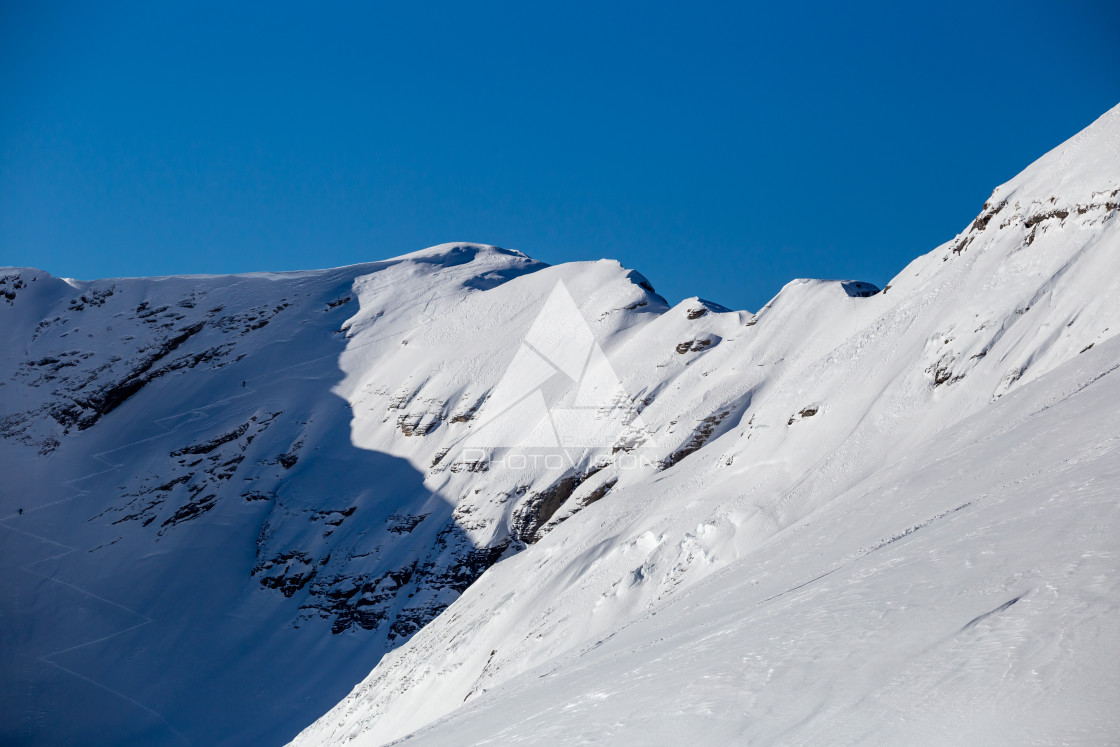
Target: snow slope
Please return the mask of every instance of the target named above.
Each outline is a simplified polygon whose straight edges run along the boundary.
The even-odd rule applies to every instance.
[[[0,310],[4,343],[0,456],[6,476],[1,491],[3,618],[0,741],[59,743],[275,743],[290,737],[341,696],[390,648],[440,611],[503,550],[474,545],[450,517],[452,506],[424,485],[424,474],[405,458],[359,448],[351,442],[352,407],[333,390],[343,379],[339,357],[366,348],[400,349],[400,338],[425,320],[424,304],[456,293],[472,293],[543,266],[518,254],[487,247],[448,245],[389,261],[319,272],[213,277],[65,281],[31,269],[0,270]],[[355,343],[344,323],[375,297],[389,309],[374,331]],[[393,290],[362,295],[374,277]],[[405,441],[392,417],[383,427]]]
[[[975,221],[953,240],[911,263],[880,293],[850,282],[792,281],[757,315],[730,312],[696,302],[591,328],[639,413],[647,435],[589,454],[594,470],[544,525],[538,542],[494,565],[447,610],[383,660],[345,699],[300,735],[296,744],[380,744],[409,735],[420,744],[610,742],[630,743],[1101,743],[1115,740],[1120,702],[1117,558],[1118,394],[1120,307],[1120,106],[995,191]],[[576,268],[546,269],[506,283],[506,289],[548,285]],[[580,307],[586,319],[612,318],[592,294]],[[606,498],[580,502],[581,491],[610,484]]]
[[[0,743],[261,744],[352,740],[376,744],[423,729],[423,739],[561,740],[617,733],[637,742],[687,733],[705,740],[813,740],[829,729],[843,741],[892,739],[903,721],[943,725],[964,713],[978,739],[1012,723],[1035,725],[1050,742],[1065,723],[1087,739],[1107,733],[1117,697],[1108,614],[1114,574],[1113,412],[1116,357],[1120,110],[1115,109],[996,192],[963,234],[906,268],[884,291],[856,281],[793,281],[756,315],[693,298],[670,308],[644,277],[607,260],[551,267],[498,247],[453,243],[374,263],[313,272],[71,281],[31,268],[0,268],[0,631]],[[997,693],[1006,690],[1026,709],[1016,722]]]
[[[3,641],[0,704],[4,740],[119,744],[277,742],[291,737],[338,700],[390,650],[436,616],[491,564],[533,542],[560,519],[611,490],[611,472],[597,464],[615,445],[608,441],[567,461],[534,463],[529,469],[484,469],[462,449],[483,402],[498,385],[547,299],[561,281],[578,322],[608,342],[645,328],[659,366],[643,398],[668,385],[665,411],[695,410],[697,422],[710,414],[692,364],[709,353],[675,352],[675,345],[735,328],[745,317],[695,300],[671,316],[645,279],[609,260],[548,268],[513,251],[453,243],[378,263],[314,272],[231,276],[72,281],[29,268],[1,269],[0,454],[6,479],[0,490]],[[666,441],[664,455],[693,437],[691,424]],[[606,406],[626,414],[644,406],[635,396]],[[510,439],[530,435],[530,424],[515,423]],[[570,383],[558,382],[556,397],[576,393]]]

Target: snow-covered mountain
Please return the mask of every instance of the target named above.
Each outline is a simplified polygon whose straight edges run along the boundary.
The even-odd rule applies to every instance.
[[[530,549],[492,568],[444,614],[384,659],[364,682],[296,741],[380,743],[418,730],[421,744],[518,743],[939,743],[1108,742],[1120,731],[1120,632],[1117,539],[1120,535],[1120,373],[1120,112],[1120,107],[998,189],[965,232],[904,269],[881,293],[867,296],[849,284],[794,280],[756,316],[701,310],[695,301],[601,336],[630,393],[652,397],[641,414],[661,449],[655,467],[597,472],[617,479],[606,499],[569,517]],[[696,443],[703,446],[680,461],[663,455]],[[697,352],[683,341],[704,339],[714,343]],[[579,507],[578,494],[554,518]]]
[[[1120,106],[997,190],[963,234],[910,264],[882,291],[859,281],[792,281],[758,313],[738,312],[695,298],[670,308],[644,277],[611,261],[546,266],[513,251],[455,243],[372,264],[306,273],[72,281],[31,269],[0,269],[0,396],[3,632],[0,737],[9,742],[238,743],[296,741],[382,743],[411,734],[421,743],[619,741],[628,743],[1109,741],[1120,728],[1118,524],[1120,369]]]

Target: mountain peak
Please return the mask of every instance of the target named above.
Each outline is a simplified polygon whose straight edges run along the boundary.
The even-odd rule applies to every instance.
[[[916,260],[882,290],[858,281],[794,280],[754,316],[694,297],[670,308],[644,276],[611,260],[548,265],[491,245],[451,242],[378,262],[305,272],[66,281],[29,270],[0,270],[0,461],[9,466],[0,500],[4,542],[5,630],[21,647],[0,647],[2,741],[161,743],[281,742],[298,734],[302,743],[381,743],[409,736],[441,745],[493,739],[546,742],[913,741],[912,722],[941,742],[1113,737],[1116,645],[1115,465],[1119,462],[1120,222],[1116,221],[1117,109],[1004,185],[962,235]]]

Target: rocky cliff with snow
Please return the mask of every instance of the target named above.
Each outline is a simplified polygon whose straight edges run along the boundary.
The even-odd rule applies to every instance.
[[[411,734],[421,743],[460,744],[476,741],[789,742],[1098,741],[1116,733],[1120,696],[1116,553],[1120,342],[1120,107],[998,189],[960,235],[909,265],[883,289],[853,281],[793,281],[756,314],[693,298],[669,308],[647,279],[610,261],[546,266],[514,251],[455,243],[372,264],[305,273],[71,281],[26,268],[0,269],[0,439],[5,629],[2,737],[82,741],[108,733],[119,743],[239,743],[296,741],[382,743]]]

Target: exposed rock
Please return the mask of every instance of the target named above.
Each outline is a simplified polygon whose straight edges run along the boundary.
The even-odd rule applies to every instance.
[[[698,425],[688,440],[679,448],[660,461],[659,466],[661,470],[668,469],[678,463],[686,457],[702,448],[710,439],[717,428],[732,411],[728,409],[715,414],[705,417]]]

